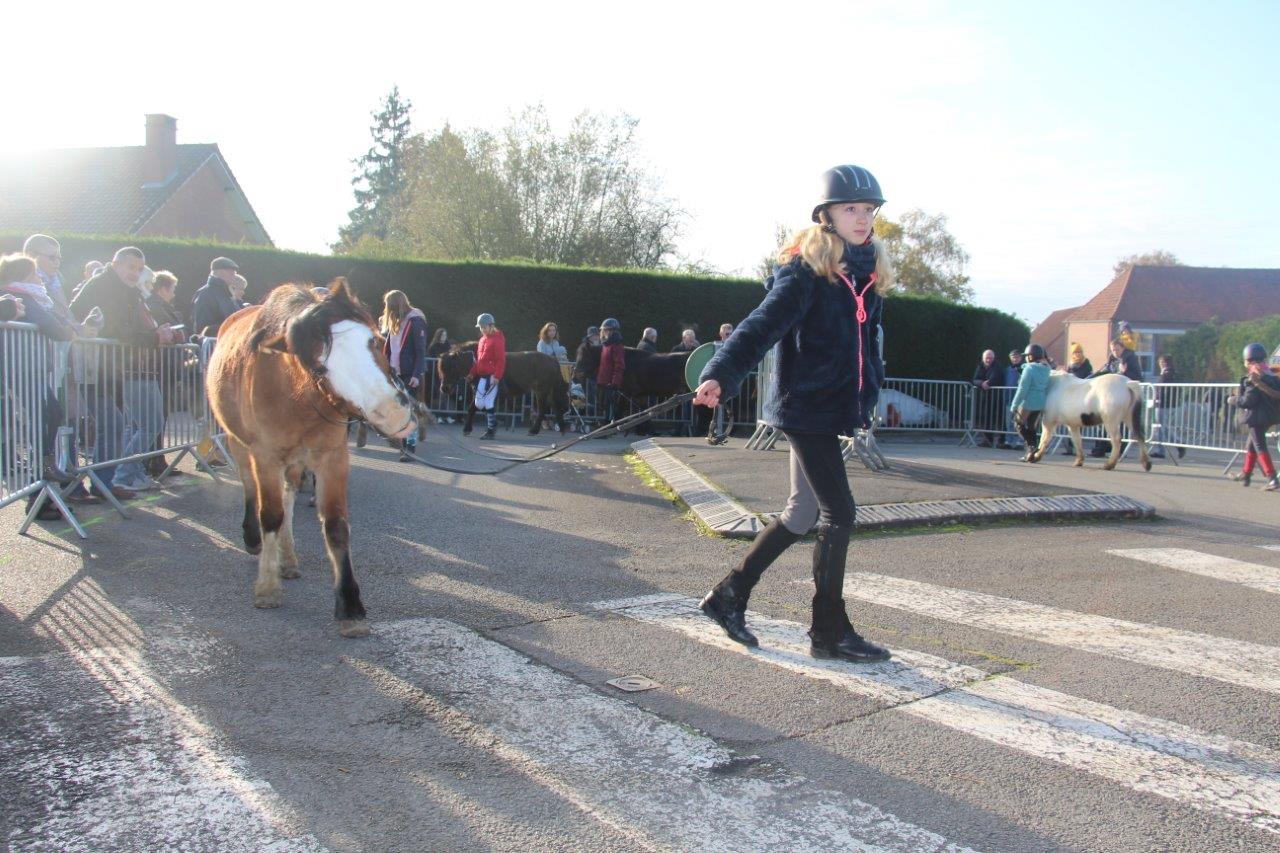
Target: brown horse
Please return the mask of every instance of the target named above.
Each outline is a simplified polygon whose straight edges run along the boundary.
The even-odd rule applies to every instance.
[[[345,281],[340,278],[323,298],[306,287],[288,283],[273,290],[262,305],[244,308],[224,321],[207,371],[207,390],[214,416],[224,429],[244,487],[243,538],[248,552],[260,555],[254,606],[271,609],[281,604],[281,577],[298,577],[292,529],[292,513],[296,492],[305,469],[315,471],[318,509],[335,578],[335,614],[343,637],[367,635],[364,609],[350,559],[347,490],[350,463],[346,443],[346,425],[350,416],[366,418],[383,434],[400,439],[416,429],[411,401],[391,376],[372,318],[350,292]]]

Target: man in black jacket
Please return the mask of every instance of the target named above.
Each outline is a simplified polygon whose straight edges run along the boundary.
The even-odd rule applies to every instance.
[[[210,273],[207,283],[196,292],[193,307],[193,325],[195,333],[206,336],[216,336],[223,322],[241,307],[233,295],[231,289],[235,282],[238,265],[228,257],[218,257],[211,262]]]
[[[1110,348],[1112,357],[1102,367],[1088,376],[1089,379],[1106,374],[1120,374],[1132,380],[1141,382],[1143,378],[1140,361],[1135,353],[1125,345],[1123,341],[1118,338],[1111,341]],[[1110,441],[1096,441],[1090,455],[1094,457],[1101,457],[1107,455],[1112,451]]]
[[[141,249],[126,246],[116,252],[111,264],[88,281],[70,305],[71,313],[82,322],[95,307],[103,314],[102,336],[126,346],[118,347],[103,346],[95,355],[99,361],[96,387],[91,390],[96,425],[95,462],[116,459],[150,450],[163,428],[162,400],[157,377],[159,361],[158,345],[180,342],[181,333],[168,326],[158,326],[144,303],[138,284],[146,261]],[[156,487],[137,461],[99,469],[99,475],[107,485],[129,491]]]
[[[974,427],[977,434],[975,440],[978,447],[992,447],[993,436],[998,435],[1003,443],[1002,423],[1003,419],[1002,392],[995,390],[1003,384],[1003,370],[996,362],[996,356],[993,350],[988,349],[983,352],[981,361],[975,370],[971,383],[974,387]]]

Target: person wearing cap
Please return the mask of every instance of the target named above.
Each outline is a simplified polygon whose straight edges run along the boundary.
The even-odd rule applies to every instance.
[[[892,283],[892,270],[885,250],[873,234],[874,220],[884,200],[877,180],[863,167],[844,165],[826,171],[811,217],[815,224],[792,235],[781,248],[763,301],[738,327],[703,369],[694,404],[711,407],[719,403],[724,389],[736,389],[769,349],[776,347],[777,366],[763,420],[786,434],[790,449],[791,494],[785,511],[756,537],[741,562],[703,598],[699,607],[735,641],[753,647],[759,643],[744,621],[750,592],[768,566],[817,524],[812,566],[814,579],[810,655],[865,663],[887,660],[890,652],[858,635],[849,621],[843,596],[846,556],[855,517],[855,502],[849,486],[840,437],[870,426],[884,377],[879,341],[884,292]]]
[[[1242,472],[1231,476],[1249,488],[1255,466],[1260,466],[1268,481],[1263,490],[1270,491],[1280,490],[1280,480],[1270,454],[1266,434],[1271,427],[1280,422],[1280,379],[1267,369],[1268,354],[1265,346],[1255,342],[1247,345],[1242,352],[1246,373],[1240,380],[1236,394],[1227,398],[1226,403],[1236,407],[1237,425],[1246,430],[1245,455]]]
[[[1016,389],[1020,379],[1024,356],[1023,349],[1013,349],[1008,354],[1009,364],[1004,368],[1002,385],[1006,390],[1002,391],[1003,399],[1011,400],[1013,391],[1007,389]],[[1019,439],[1011,437],[1009,433],[1017,433],[1017,427],[1011,415],[1007,415],[1005,421],[1005,430],[998,435],[997,448],[1002,449],[1009,449],[1016,450],[1021,449],[1021,443]]]
[[[195,332],[204,336],[216,336],[223,322],[241,307],[233,295],[232,287],[236,282],[236,273],[239,268],[235,261],[228,258],[219,256],[211,262],[208,282],[196,292],[193,304],[193,324]]]
[[[617,419],[619,393],[622,386],[625,368],[625,346],[620,330],[620,323],[614,318],[605,318],[600,327],[601,345],[602,349],[596,379],[601,396],[601,406],[607,423]],[[601,438],[608,437],[602,434]]]
[[[469,373],[469,377],[475,385],[475,408],[485,411],[486,423],[486,432],[481,436],[481,440],[494,440],[496,432],[496,414],[495,409],[497,390],[505,372],[505,335],[497,328],[493,314],[483,313],[477,317],[476,325],[482,336],[477,346],[476,361]],[[469,434],[469,430],[464,428],[464,434]]]
[[[1038,458],[1036,454],[1043,411],[1045,407],[1051,370],[1044,349],[1041,345],[1033,343],[1028,345],[1023,354],[1025,360],[1010,407],[1016,427],[1027,449],[1022,461],[1034,463]]]

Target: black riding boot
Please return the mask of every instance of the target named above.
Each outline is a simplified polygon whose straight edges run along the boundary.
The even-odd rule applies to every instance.
[[[776,519],[756,537],[740,565],[707,594],[699,605],[705,614],[720,625],[731,639],[748,646],[758,646],[758,640],[745,625],[745,609],[751,591],[767,567],[802,536],[792,532]]]
[[[822,524],[818,529],[813,561],[815,592],[813,600],[813,621],[809,635],[811,639],[811,656],[819,658],[839,658],[862,663],[889,660],[890,654],[888,650],[864,639],[852,627],[848,619],[843,598],[843,584],[847,550],[851,529],[847,526]]]

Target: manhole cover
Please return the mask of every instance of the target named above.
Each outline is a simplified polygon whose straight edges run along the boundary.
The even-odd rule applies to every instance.
[[[655,689],[661,686],[656,682],[643,676],[635,675],[631,675],[610,680],[605,683],[625,692],[640,692]]]

